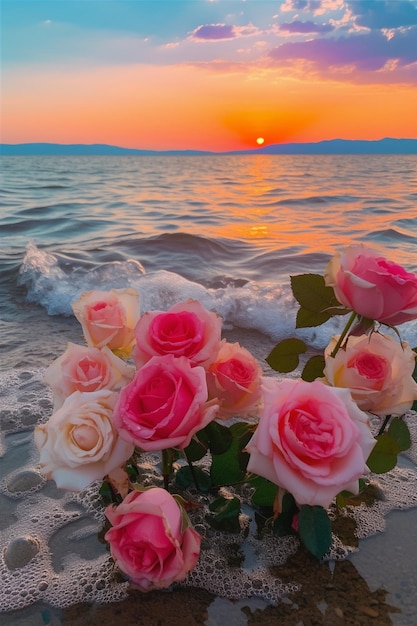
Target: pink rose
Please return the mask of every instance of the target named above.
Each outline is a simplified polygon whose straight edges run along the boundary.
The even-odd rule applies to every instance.
[[[105,346],[101,349],[79,345],[69,342],[66,351],[49,366],[44,377],[44,382],[50,386],[54,395],[54,409],[59,408],[65,399],[75,391],[81,391],[90,392],[105,388],[111,390],[116,390],[125,385],[133,378],[135,371],[134,367],[127,364],[121,359],[114,355],[112,351]]]
[[[172,354],[161,357],[153,357],[148,363],[138,370],[132,382],[121,389],[114,415],[114,422],[123,438],[130,441],[143,450],[161,450],[173,447],[182,449],[188,446],[192,436],[215,418],[218,407],[217,401],[207,402],[208,395],[205,370],[201,367],[192,367],[188,359],[184,357],[175,358]]]
[[[319,381],[310,382],[288,379],[281,382],[272,378],[263,378],[263,394],[264,404],[259,424],[246,448],[250,455],[248,470],[264,477],[290,492],[299,505],[307,504],[328,507],[334,497],[343,489],[354,493],[358,492],[358,480],[367,470],[366,461],[375,443],[370,431],[367,415],[359,409],[352,400],[348,390],[329,387]]]
[[[207,377],[209,396],[218,399],[220,406],[218,417],[225,418],[238,414],[243,416],[255,411],[260,398],[261,388],[261,378],[262,372],[258,362],[248,350],[242,347],[237,342],[233,344],[223,341],[215,361],[208,367]]]
[[[113,424],[112,415],[118,394],[107,389],[94,392],[75,392],[65,400],[61,408],[52,415],[48,422],[35,428],[34,439],[40,453],[40,465],[42,473],[49,479],[53,479],[59,488],[75,491],[82,490],[94,481],[103,478],[117,468],[123,465],[132,454],[135,447],[120,438]]]
[[[400,416],[410,409],[413,403],[417,398],[417,384],[412,377],[416,360],[416,354],[406,342],[400,343],[392,338],[378,333],[374,333],[370,336],[350,336],[345,347],[339,350],[334,358],[329,356],[336,345],[338,337],[333,337],[325,352],[325,364],[324,373],[327,381],[331,386],[349,388],[353,399],[361,410],[370,412],[380,416],[393,415]]]
[[[139,318],[139,297],[136,291],[130,287],[126,289],[113,289],[109,292],[101,291],[94,291],[84,292],[78,301],[72,303],[74,315],[81,324],[86,341],[89,346],[100,348],[105,346],[123,356],[129,356],[135,341],[134,329]]]
[[[145,313],[139,321],[136,327],[136,345],[133,355],[137,368],[145,363],[153,356],[172,354],[177,357],[182,356],[189,358],[193,365],[200,365],[205,366],[213,360],[220,346],[222,321],[218,315],[205,309],[198,301],[188,300],[187,302],[179,303],[170,308],[168,312],[153,311]]]
[[[361,245],[349,246],[342,254],[336,254],[328,264],[324,275],[326,284],[332,287],[339,302],[364,317],[390,325],[396,325],[417,318],[417,275],[408,272],[400,266],[380,256],[378,252]]]
[[[105,539],[109,544],[112,557],[117,565],[130,579],[133,585],[144,591],[169,587],[172,583],[184,580],[189,572],[193,570],[199,560],[201,537],[190,525],[182,531],[183,516],[178,503],[166,490],[159,488],[152,488],[141,492],[131,491],[118,506],[109,506],[105,513],[112,526],[105,535]]]

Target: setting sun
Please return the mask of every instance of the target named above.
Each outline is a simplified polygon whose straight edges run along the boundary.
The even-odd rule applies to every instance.
[[[262,145],[264,142],[264,138],[262,137],[258,137],[256,140],[256,141],[258,145]]]

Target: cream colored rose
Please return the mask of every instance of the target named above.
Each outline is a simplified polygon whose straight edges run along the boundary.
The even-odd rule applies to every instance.
[[[261,392],[261,381],[262,371],[258,362],[249,351],[238,343],[230,343],[224,340],[215,360],[207,369],[207,382],[210,398],[217,398],[220,404],[217,417],[226,419],[235,415],[243,416],[252,414],[257,415]]]
[[[132,455],[134,447],[120,438],[112,420],[113,411],[118,394],[108,390],[101,390],[94,392],[75,392],[65,400],[61,408],[52,415],[48,422],[35,428],[34,439],[40,454],[40,467],[43,474],[49,479],[53,479],[59,488],[75,491],[82,490],[95,480],[101,479],[123,464]]]
[[[412,377],[416,359],[416,354],[405,341],[401,343],[388,336],[378,333],[374,333],[370,336],[364,335],[358,337],[350,335],[345,349],[339,349],[334,359],[330,355],[336,344],[339,337],[335,335],[325,350],[325,365],[324,372],[327,383],[333,386],[350,389],[352,397],[360,409],[382,416],[391,415],[400,416],[410,409],[413,403],[417,398],[417,384]]]
[[[78,301],[72,303],[74,315],[81,324],[86,341],[89,346],[99,348],[106,346],[122,356],[129,356],[135,341],[135,335],[134,330],[140,316],[138,292],[131,288],[125,289],[113,289],[109,291],[94,291],[84,292]]]
[[[81,391],[90,392],[102,389],[117,390],[131,381],[135,373],[135,368],[126,363],[105,346],[100,349],[92,347],[82,346],[69,342],[66,351],[50,364],[44,376],[44,382],[50,386],[54,395],[54,410],[60,408],[66,398],[75,391]]]

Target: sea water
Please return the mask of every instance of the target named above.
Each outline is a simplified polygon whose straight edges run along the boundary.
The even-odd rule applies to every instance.
[[[48,419],[52,410],[50,393],[41,380],[46,366],[63,352],[68,341],[83,342],[78,324],[72,315],[71,303],[85,290],[134,287],[140,294],[141,310],[166,310],[178,301],[193,298],[222,315],[225,335],[251,348],[269,375],[264,359],[278,340],[295,335],[306,341],[313,351],[321,351],[344,321],[340,318],[315,329],[295,330],[296,306],[290,288],[290,275],[305,273],[322,273],[331,255],[348,244],[365,243],[410,270],[417,273],[417,156],[361,155],[337,156],[210,156],[202,157],[1,157],[0,210],[1,263],[0,270],[1,361],[0,444],[1,565],[3,586],[0,596],[1,610],[23,609],[40,602],[61,608],[79,602],[107,602],[125,597],[126,583],[112,583],[109,556],[96,538],[103,522],[95,486],[80,496],[58,490],[39,475],[32,435],[34,425]],[[267,575],[270,559],[277,565],[297,549],[293,539],[277,550],[253,544],[246,547],[253,564],[237,577],[230,571],[230,582],[236,597],[257,596],[274,603],[294,589],[290,580],[284,583]],[[379,478],[386,499],[368,515],[357,509],[358,537],[364,537],[384,530],[386,513],[394,509],[408,509],[416,505],[416,460],[414,448],[393,474]],[[224,590],[224,577],[209,576],[203,565],[190,578],[190,583],[230,597]],[[401,338],[417,346],[417,321],[400,326]],[[219,554],[206,555],[205,563],[211,562],[213,571],[226,571]],[[416,440],[414,415],[408,421]]]

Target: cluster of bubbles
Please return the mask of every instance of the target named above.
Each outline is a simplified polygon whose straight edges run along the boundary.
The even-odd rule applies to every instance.
[[[3,434],[0,443],[0,503],[2,514],[0,525],[0,607],[2,611],[22,609],[40,600],[60,609],[82,602],[106,603],[122,600],[128,593],[128,582],[116,569],[105,544],[98,541],[104,522],[103,504],[98,493],[99,482],[78,494],[57,489],[54,482],[45,480],[38,470],[38,454],[33,443],[33,427],[35,423],[48,420],[52,407],[50,392],[41,382],[41,372],[15,371],[1,379],[5,410],[1,410]],[[298,588],[294,582],[280,580],[276,569],[298,550],[298,540],[294,537],[275,538],[266,532],[261,535],[257,532],[250,503],[250,489],[238,492],[243,504],[240,519],[240,533],[217,532],[207,524],[206,517],[209,496],[191,492],[191,497],[201,505],[190,511],[191,521],[203,538],[201,557],[197,566],[183,584],[205,589],[219,596],[231,599],[258,597],[274,604]],[[385,475],[371,477],[376,487],[384,496],[370,504],[346,508],[346,514],[355,520],[357,537],[362,538],[383,530],[385,525],[384,518],[389,511],[417,506],[416,450],[414,446],[400,467]],[[159,457],[147,454],[140,457],[139,468],[143,485],[156,485],[160,480]],[[356,548],[343,545],[335,536],[328,558],[336,559],[344,558]],[[410,412],[406,419],[415,442],[416,413]],[[227,494],[234,495],[238,493],[228,488]]]

